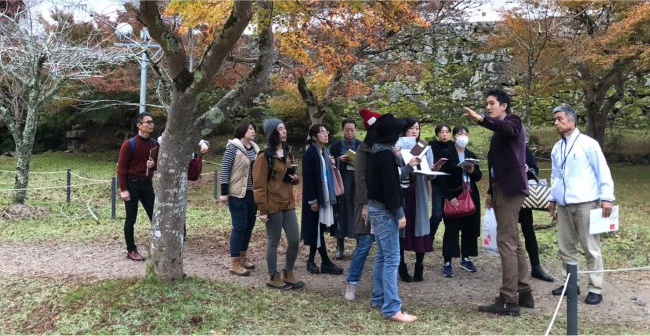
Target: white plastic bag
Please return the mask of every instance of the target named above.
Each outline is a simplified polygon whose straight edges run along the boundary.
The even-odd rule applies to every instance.
[[[497,222],[493,208],[488,208],[490,209],[486,209],[483,221],[483,236],[482,234],[483,247],[485,251],[493,254],[498,255],[499,253],[497,242]]]

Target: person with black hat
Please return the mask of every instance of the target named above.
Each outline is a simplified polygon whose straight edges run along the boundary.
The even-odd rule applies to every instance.
[[[397,279],[397,271],[400,260],[399,229],[406,227],[406,220],[403,207],[404,203],[401,191],[400,182],[401,171],[400,162],[393,147],[405,125],[403,120],[394,118],[393,114],[387,114],[377,119],[375,143],[372,147],[372,157],[370,161],[368,175],[368,213],[376,240],[376,249],[373,273],[373,286],[371,302],[371,307],[380,308],[385,317],[394,321],[403,322],[413,322],[418,318],[403,312],[398,292]],[[412,167],[418,165],[420,160],[416,156],[408,163]]]
[[[281,120],[273,118],[262,121],[265,135],[268,139],[268,144],[258,155],[253,167],[253,193],[255,202],[258,208],[260,221],[265,224],[267,235],[267,245],[266,260],[270,278],[266,283],[268,287],[280,289],[301,288],[306,284],[299,280],[294,271],[294,266],[298,255],[299,245],[299,233],[295,208],[296,203],[293,190],[293,185],[298,184],[299,180],[295,171],[294,162],[290,147],[286,144],[287,130]],[[286,263],[282,275],[277,270],[277,250],[281,235],[283,228],[287,239]]]

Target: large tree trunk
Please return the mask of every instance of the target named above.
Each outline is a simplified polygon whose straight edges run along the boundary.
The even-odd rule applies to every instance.
[[[156,190],[156,199],[151,231],[151,252],[150,259],[154,273],[166,280],[177,280],[183,277],[183,256],[184,234],[183,229],[186,218],[187,192],[187,167],[192,150],[198,141],[195,128],[185,126],[193,123],[193,113],[197,103],[196,95],[181,93],[173,93],[170,112],[163,135],[157,163],[157,172],[158,182]]]
[[[315,94],[308,88],[305,80],[303,76],[299,76],[297,80],[298,89],[300,93],[303,100],[307,107],[311,125],[324,123],[323,122],[326,113],[324,107],[318,100]]]
[[[606,130],[608,123],[608,115],[615,106],[615,104],[623,98],[624,94],[625,75],[622,70],[617,72],[612,72],[610,76],[605,77],[594,83],[587,83],[588,85],[583,86],[584,100],[584,104],[587,114],[587,134],[597,140],[603,150],[605,150]],[[607,95],[608,91],[613,85],[616,91],[608,97]]]
[[[602,149],[604,149],[605,139],[605,131],[607,127],[607,113],[603,114],[593,103],[588,106],[586,106],[587,110],[587,134],[593,138],[598,141]]]

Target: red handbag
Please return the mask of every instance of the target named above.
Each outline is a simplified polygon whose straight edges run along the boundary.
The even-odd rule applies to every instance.
[[[471,197],[471,189],[468,183],[465,183],[463,187],[463,191],[457,198],[458,203],[458,207],[454,207],[449,200],[445,199],[444,204],[443,211],[445,216],[449,218],[460,218],[467,217],[472,215],[476,212],[476,208],[473,201]]]

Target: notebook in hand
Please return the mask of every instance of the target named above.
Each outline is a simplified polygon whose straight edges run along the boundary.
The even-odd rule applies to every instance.
[[[477,159],[468,158],[463,161],[459,163],[458,163],[457,167],[464,168],[468,168],[472,166],[477,165],[479,162],[479,160]]]
[[[421,154],[425,152],[428,146],[426,143],[420,140],[415,145],[411,150],[410,153],[414,156],[422,157],[421,156]]]

